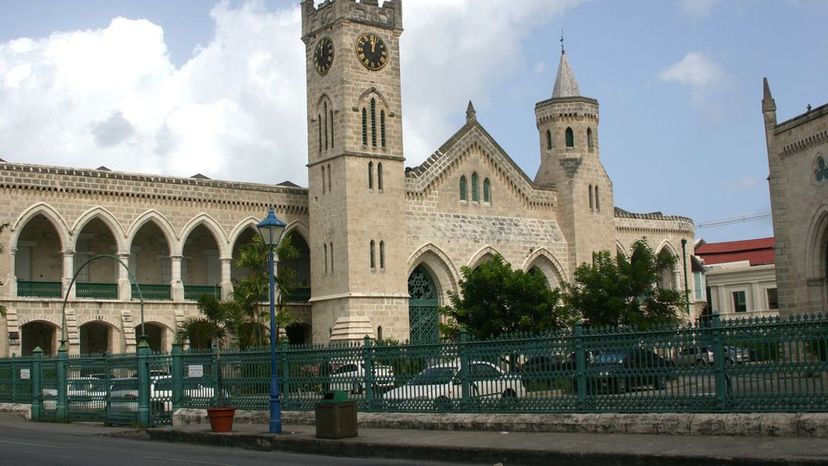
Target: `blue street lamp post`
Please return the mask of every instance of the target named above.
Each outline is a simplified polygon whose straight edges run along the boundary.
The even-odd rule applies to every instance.
[[[276,217],[272,208],[270,208],[266,217],[257,226],[264,243],[268,248],[269,254],[269,273],[270,325],[271,373],[270,398],[270,414],[269,433],[281,433],[281,408],[279,384],[277,365],[276,342],[275,288],[274,257],[274,249],[279,243],[286,226],[287,225]]]

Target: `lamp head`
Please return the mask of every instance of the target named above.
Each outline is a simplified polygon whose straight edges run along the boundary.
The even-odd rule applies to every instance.
[[[259,232],[264,243],[270,247],[278,245],[285,230],[286,224],[276,217],[272,208],[270,208],[267,215],[257,226]]]

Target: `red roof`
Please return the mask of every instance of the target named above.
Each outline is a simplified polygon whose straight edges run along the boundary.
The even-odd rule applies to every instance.
[[[695,248],[695,255],[702,258],[707,265],[717,264],[748,260],[751,266],[771,264],[775,263],[775,237],[765,238],[737,241],[714,243],[705,243]]]

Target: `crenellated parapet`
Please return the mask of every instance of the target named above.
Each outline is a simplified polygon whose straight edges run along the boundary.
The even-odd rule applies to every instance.
[[[303,10],[302,35],[303,40],[307,41],[312,34],[319,30],[330,26],[337,21],[349,21],[390,28],[402,33],[402,9],[401,0],[387,0],[380,6],[378,0],[329,0],[316,7],[313,0],[304,0],[301,6]]]

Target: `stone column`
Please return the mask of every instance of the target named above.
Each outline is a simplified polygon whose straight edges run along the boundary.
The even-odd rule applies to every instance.
[[[68,292],[69,299],[75,299],[75,286],[70,291],[69,289],[74,273],[74,251],[68,250],[63,252],[62,297],[66,297]]]
[[[232,270],[231,266],[232,264],[232,258],[220,258],[221,270],[221,293],[222,299],[226,299],[232,294],[233,290],[233,286],[231,278]]]
[[[747,311],[764,311],[768,310],[768,305],[760,306],[763,301],[761,294],[761,290],[758,283],[755,282],[751,284],[751,292],[753,296],[752,303],[752,307],[748,308]]]
[[[16,264],[16,254],[18,248],[14,247],[9,248],[10,252],[10,270],[7,281],[8,291],[7,295],[11,298],[16,298],[17,296]]]
[[[129,277],[129,271],[127,267],[121,266],[119,263],[118,268],[119,272],[118,281],[118,298],[122,301],[129,301],[131,298],[131,283]],[[130,255],[129,253],[119,253],[117,256],[122,262],[128,266]]]
[[[181,274],[182,256],[171,256],[171,283],[170,281],[172,300],[176,302],[180,302],[184,301],[184,286],[181,279]]]

